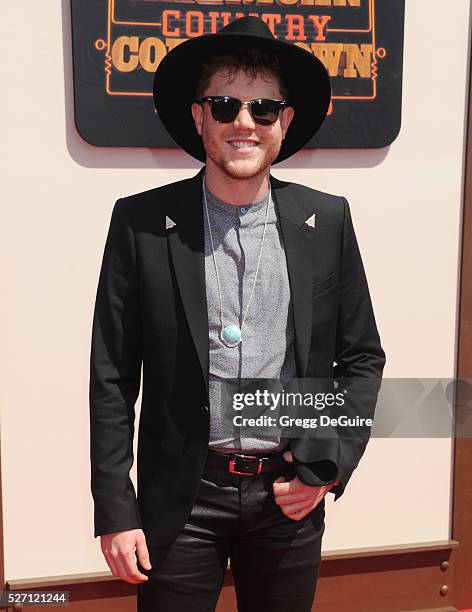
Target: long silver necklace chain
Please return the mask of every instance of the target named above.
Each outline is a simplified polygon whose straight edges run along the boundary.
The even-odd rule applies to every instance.
[[[271,200],[271,187],[269,179],[269,187],[268,198],[266,208],[264,227],[258,260],[252,288],[246,309],[240,326],[235,324],[230,324],[223,327],[223,316],[222,295],[219,276],[216,261],[215,252],[208,210],[206,194],[205,175],[203,177],[203,194],[211,244],[212,248],[212,252],[218,288],[220,309],[220,327],[219,338],[228,348],[233,348],[239,345],[242,341],[242,329],[255,288],[258,272],[262,254],[263,246],[267,223],[269,204]]]

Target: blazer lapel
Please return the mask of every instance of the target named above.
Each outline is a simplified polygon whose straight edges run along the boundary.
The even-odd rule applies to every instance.
[[[207,396],[209,395],[209,335],[205,275],[203,210],[202,197],[202,176],[204,171],[202,167],[199,173],[187,181],[181,182],[182,188],[176,193],[172,192],[172,201],[169,201],[168,212],[169,217],[175,222],[175,226],[167,230],[169,249],[183,306],[190,331],[203,374]]]
[[[279,180],[271,176],[272,197],[278,213],[284,245],[293,307],[295,339],[294,338],[298,377],[302,378],[306,376],[311,339],[312,323],[312,301],[311,297],[313,273],[314,242],[316,231],[305,224],[306,214],[303,209],[293,196],[290,184]]]

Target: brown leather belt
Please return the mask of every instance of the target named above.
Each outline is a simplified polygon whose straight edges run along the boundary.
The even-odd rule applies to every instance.
[[[209,449],[206,464],[209,467],[217,467],[234,474],[250,476],[257,475],[261,473],[280,471],[281,472],[287,469],[290,465],[279,455],[278,459],[265,456],[248,455],[235,453],[220,453]]]

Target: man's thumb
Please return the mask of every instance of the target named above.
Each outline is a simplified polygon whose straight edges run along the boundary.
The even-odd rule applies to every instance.
[[[283,457],[285,461],[293,463],[293,456],[291,451],[285,451],[283,455]]]
[[[149,555],[147,547],[144,536],[142,538],[138,538],[136,545],[136,552],[138,559],[140,563],[144,568],[150,570],[152,566],[149,559]]]

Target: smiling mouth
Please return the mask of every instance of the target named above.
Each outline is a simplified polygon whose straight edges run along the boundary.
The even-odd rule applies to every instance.
[[[259,145],[259,142],[251,141],[241,141],[235,140],[233,141],[227,141],[230,146],[237,149],[242,149],[251,148],[255,147]]]

